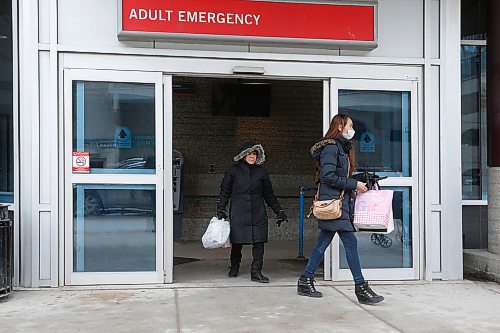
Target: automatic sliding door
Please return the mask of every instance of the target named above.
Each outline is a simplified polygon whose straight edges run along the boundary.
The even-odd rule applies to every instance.
[[[67,184],[66,189],[66,228],[66,284],[84,284],[163,283],[163,94],[161,73],[146,73],[86,70],[65,70],[66,143],[65,147]]]
[[[418,279],[418,185],[417,122],[416,83],[411,81],[371,80],[340,80],[332,80],[332,114],[345,113],[352,117],[356,133],[353,140],[358,170],[373,172],[389,178],[380,182],[382,187],[394,190],[393,209],[395,228],[388,236],[363,232],[357,234],[359,255],[365,278],[372,280],[383,279]],[[340,280],[348,280],[352,278],[345,257],[344,247],[336,238],[333,249],[332,278]]]

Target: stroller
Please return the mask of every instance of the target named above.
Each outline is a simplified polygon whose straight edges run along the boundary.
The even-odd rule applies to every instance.
[[[375,185],[379,185],[378,183],[379,181],[387,178],[387,176],[380,176],[378,175],[374,172],[371,173],[366,170],[364,170],[360,172],[352,175],[352,178],[356,179],[356,180],[367,184],[367,188],[370,190],[375,189]]]

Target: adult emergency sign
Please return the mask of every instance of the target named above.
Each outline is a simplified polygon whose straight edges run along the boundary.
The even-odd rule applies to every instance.
[[[183,40],[187,38],[196,39],[220,39],[244,41],[286,42],[299,43],[306,41],[333,43],[341,41],[372,47],[376,46],[376,30],[375,24],[376,2],[363,1],[354,5],[330,3],[295,2],[235,0],[121,0],[119,30],[118,35],[119,39],[140,40],[141,35],[149,40],[175,38]]]
[[[170,22],[173,20],[180,22],[216,24],[245,25],[259,25],[259,21],[262,16],[258,14],[240,13],[212,12],[181,10],[177,11],[171,10],[148,9],[144,8],[131,8],[129,16],[129,20],[145,20]]]

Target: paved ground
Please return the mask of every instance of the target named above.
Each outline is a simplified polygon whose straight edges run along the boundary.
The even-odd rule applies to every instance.
[[[0,302],[0,332],[218,332],[428,332],[500,332],[500,284],[475,281],[464,281],[451,283],[439,282],[428,283],[376,284],[373,288],[386,297],[386,301],[376,306],[364,306],[357,304],[350,284],[320,282],[318,287],[326,296],[320,300],[297,296],[292,282],[261,285],[245,282],[240,285],[190,286],[177,283],[173,289],[157,286],[140,289],[110,287],[106,289],[74,288],[19,290]]]

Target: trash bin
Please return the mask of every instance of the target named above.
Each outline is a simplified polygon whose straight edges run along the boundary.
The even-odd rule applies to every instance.
[[[182,186],[182,168],[184,161],[183,155],[177,150],[173,150],[172,155],[172,164],[173,198],[173,210],[174,214],[173,225],[173,236],[174,240],[180,240],[182,237],[182,215],[183,209]]]
[[[8,206],[4,205],[0,205],[0,298],[1,298],[10,294],[12,290],[13,274],[13,223],[8,216]]]

